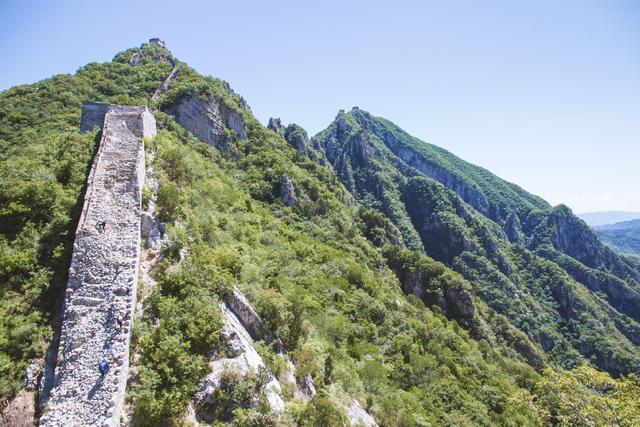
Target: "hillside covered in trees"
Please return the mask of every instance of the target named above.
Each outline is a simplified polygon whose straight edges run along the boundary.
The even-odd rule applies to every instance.
[[[626,221],[594,227],[596,233],[601,240],[612,248],[621,252],[640,255],[640,220],[634,220]]]
[[[210,371],[210,360],[226,352],[219,302],[229,301],[236,289],[244,293],[263,321],[255,347],[272,376],[282,381],[292,374],[293,384],[312,383],[316,392],[304,398],[292,386],[281,389],[285,410],[274,412],[261,396],[265,378],[257,374],[224,373],[202,422],[211,425],[266,426],[274,425],[337,426],[351,423],[349,402],[356,401],[382,426],[473,425],[636,425],[640,423],[640,260],[613,252],[565,206],[552,207],[542,199],[438,147],[416,139],[392,123],[356,108],[340,112],[327,128],[311,139],[299,125],[285,125],[274,117],[266,127],[253,116],[245,100],[221,80],[200,75],[161,45],[147,44],[118,53],[111,62],[84,65],[77,72],[10,89],[0,93],[0,397],[5,405],[25,390],[25,374],[32,365],[40,368],[30,387],[37,402],[47,351],[55,347],[75,230],[83,200],[87,175],[100,138],[100,129],[79,134],[81,102],[91,100],[124,105],[147,105],[157,118],[158,136],[145,142],[149,168],[153,168],[158,187],[143,189],[143,206],[153,199],[165,230],[160,259],[140,299],[141,307],[133,327],[132,374],[126,387],[133,426],[184,425],[201,381]],[[214,129],[198,126],[203,111],[221,124]]]

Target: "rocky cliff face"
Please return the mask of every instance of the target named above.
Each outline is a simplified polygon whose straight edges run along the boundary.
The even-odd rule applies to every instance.
[[[415,168],[425,175],[434,179],[453,191],[457,194],[466,202],[485,215],[490,215],[492,210],[486,196],[477,188],[452,172],[437,163],[417,154],[414,150],[405,146],[391,133],[385,132],[383,139],[386,146],[397,156],[410,166]],[[493,207],[493,211],[497,208]]]
[[[232,299],[233,303],[228,306],[221,302],[220,309],[224,324],[223,335],[226,345],[226,357],[214,357],[209,366],[210,372],[201,383],[195,399],[195,424],[210,422],[213,418],[210,413],[210,406],[215,403],[215,391],[222,386],[224,373],[229,373],[243,377],[252,374],[264,374],[266,378],[265,383],[253,398],[253,405],[258,406],[259,394],[264,395],[272,411],[276,413],[282,412],[285,406],[281,396],[282,391],[280,383],[269,371],[262,357],[258,354],[253,345],[253,340],[249,331],[257,327],[256,323],[259,319],[250,305],[239,291],[235,290]],[[240,318],[234,313],[241,313]],[[235,307],[232,312],[229,307]]]
[[[421,155],[405,144],[395,135],[381,126],[376,126],[375,122],[367,121],[359,121],[358,125],[372,134],[379,140],[396,156],[409,166],[436,180],[455,192],[464,200],[479,211],[488,215],[491,210],[486,196],[476,187],[440,164]],[[344,116],[339,114],[336,123],[334,139],[324,139],[320,141],[324,148],[330,161],[334,163],[337,159],[336,140],[340,140],[342,135],[348,134],[353,127]],[[355,142],[357,147],[361,147],[363,142],[361,138]],[[363,152],[362,147],[358,151]]]
[[[592,267],[604,262],[611,262],[611,255],[598,240],[594,232],[581,220],[573,215],[571,211],[565,206],[558,206],[549,217],[548,221],[555,231],[551,238],[554,247],[564,253],[576,259],[586,265]]]
[[[218,97],[210,95],[204,99],[196,94],[181,98],[164,108],[165,112],[173,116],[180,125],[191,132],[199,139],[215,147],[226,151],[230,150],[229,142],[235,138],[240,139],[247,139],[246,125],[242,114],[229,107]]]
[[[548,222],[554,231],[551,237],[552,242],[555,248],[591,268],[598,268],[602,267],[620,276],[628,277],[636,282],[640,282],[640,273],[632,263],[615,253],[601,242],[594,231],[580,219],[574,215],[568,207],[561,205],[553,209],[548,218]]]
[[[293,147],[299,155],[307,157],[319,163],[324,164],[326,163],[326,158],[323,153],[323,149],[319,144],[317,140],[310,140],[305,129],[294,123],[284,126],[282,123],[280,118],[270,118],[267,127],[282,137]]]
[[[592,231],[564,207],[552,209],[546,202],[439,148],[413,138],[391,123],[355,108],[349,112],[340,111],[331,125],[313,138],[318,152],[325,157],[347,188],[363,203],[385,214],[400,230],[408,248],[423,252],[455,269],[476,286],[478,294],[490,307],[509,317],[517,328],[521,328],[546,351],[553,353],[569,339],[575,346],[566,357],[575,357],[573,350],[598,361],[598,365],[614,372],[626,363],[632,369],[626,354],[620,360],[592,343],[593,339],[562,336],[562,331],[540,333],[530,330],[515,307],[534,313],[542,296],[538,285],[525,266],[514,263],[512,242],[525,251],[530,250],[560,266],[577,281],[599,295],[595,297],[571,290],[577,285],[568,280],[553,290],[545,289],[544,298],[553,299],[558,306],[546,313],[549,320],[562,316],[572,323],[577,319],[597,318],[596,323],[603,322],[602,313],[612,309],[622,314],[616,332],[623,347],[635,339],[640,304],[637,268],[604,246]],[[439,305],[451,318],[471,319],[476,311],[472,295],[455,286],[446,286],[437,292],[425,290],[420,278],[405,274],[400,277],[405,292],[417,294],[429,305]],[[523,335],[516,339],[513,332],[509,332],[515,350],[537,367],[542,365],[531,342]],[[572,334],[579,335],[584,332],[578,328]],[[594,306],[600,305],[600,315]],[[556,274],[549,270],[543,274]],[[599,300],[603,294],[607,301]],[[541,260],[533,261],[545,265]]]

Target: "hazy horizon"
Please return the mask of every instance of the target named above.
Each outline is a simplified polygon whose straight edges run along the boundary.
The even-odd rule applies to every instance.
[[[4,59],[0,89],[41,80],[57,73],[70,73],[89,62],[109,61],[116,52],[141,44],[151,37],[161,37],[176,56],[202,73],[222,78],[246,99],[257,117],[265,123],[272,115],[302,125],[312,135],[331,122],[338,110],[356,106],[392,121],[414,136],[447,149],[466,160],[483,167],[554,204],[565,203],[578,213],[615,210],[640,211],[640,168],[636,166],[640,155],[640,73],[639,38],[640,4],[630,1],[609,2],[577,1],[516,4],[508,1],[439,3],[423,2],[397,2],[391,5],[381,2],[326,2],[316,5],[288,2],[213,4],[206,2],[126,2],[110,1],[110,7],[89,7],[78,1],[56,3],[4,1],[1,5],[0,53]]]

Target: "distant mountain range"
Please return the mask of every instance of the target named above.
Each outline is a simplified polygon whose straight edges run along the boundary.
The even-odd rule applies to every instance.
[[[640,255],[640,219],[635,219],[637,220],[626,221],[594,227],[599,238],[611,248],[624,252],[632,253]]]
[[[589,225],[593,227],[617,223],[619,222],[628,221],[636,219],[640,219],[640,212],[616,211],[605,211],[601,212],[592,212],[576,214]]]

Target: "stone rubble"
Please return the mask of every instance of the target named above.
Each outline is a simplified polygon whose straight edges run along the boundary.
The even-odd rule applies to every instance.
[[[63,309],[64,315],[55,373],[54,385],[45,411],[40,420],[40,426],[117,426],[122,408],[128,372],[131,322],[135,303],[139,264],[141,195],[145,172],[143,137],[153,137],[156,132],[155,119],[146,107],[128,107],[97,103],[84,103],[81,130],[86,131],[97,125],[103,124],[102,138],[89,175],[83,209],[78,226]],[[103,377],[97,369],[101,359],[109,360],[110,368]]]

